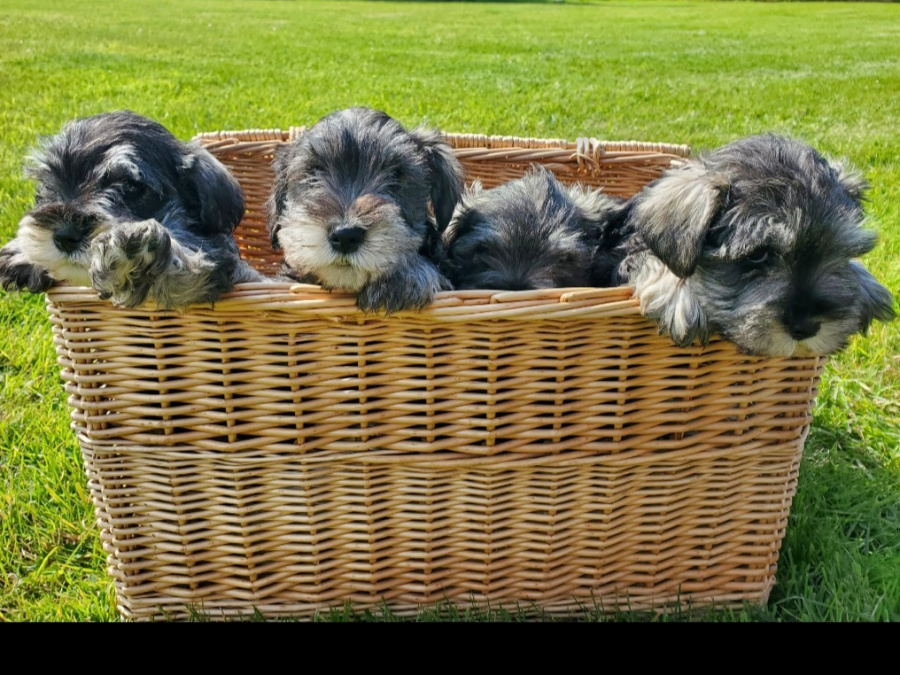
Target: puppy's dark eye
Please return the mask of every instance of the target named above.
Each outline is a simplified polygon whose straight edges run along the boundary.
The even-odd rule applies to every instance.
[[[321,175],[324,171],[324,167],[318,163],[312,163],[302,168],[302,172],[305,178],[307,178]]]
[[[747,256],[745,259],[747,263],[753,266],[761,266],[767,262],[769,257],[769,253],[767,249],[758,249]]]
[[[557,259],[557,263],[558,265],[566,267],[574,265],[577,262],[575,254],[569,252],[558,254]]]
[[[163,206],[164,198],[154,190],[150,188],[144,183],[127,179],[122,184],[122,205],[130,211],[135,217],[144,219],[154,217]]]
[[[123,184],[123,191],[126,197],[126,198],[135,199],[143,195],[145,191],[145,186],[139,182],[128,179]]]

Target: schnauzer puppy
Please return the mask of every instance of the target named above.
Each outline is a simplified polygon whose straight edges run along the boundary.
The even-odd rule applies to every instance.
[[[591,285],[590,274],[595,252],[606,248],[605,241],[608,230],[623,211],[624,200],[607,196],[599,191],[589,191],[580,186],[564,187],[552,173],[542,168],[535,168],[522,177],[490,190],[483,190],[479,182],[473,185],[458,204],[451,222],[443,236],[444,248],[442,266],[455,288],[521,290],[585,286]]]
[[[891,294],[855,259],[873,249],[877,235],[861,228],[864,218],[862,199],[867,187],[862,177],[800,142],[772,135],[760,135],[736,141],[666,173],[633,198],[617,249],[625,255],[617,270],[618,280],[634,286],[644,312],[681,347],[699,338],[704,343],[714,331],[737,345],[742,352],[754,355],[787,356],[827,355],[844,347],[855,332],[864,332],[873,319],[887,321],[894,317]]]
[[[389,313],[426,306],[438,290],[451,288],[433,261],[441,232],[446,227],[463,187],[462,167],[437,131],[423,129],[407,130],[385,113],[365,108],[350,108],[325,116],[294,142],[279,149],[274,160],[275,182],[269,202],[269,229],[274,250],[284,249],[284,274],[300,281],[319,284],[326,288],[356,292],[359,309]]]
[[[160,124],[126,110],[73,120],[35,151],[25,172],[36,181],[35,207],[20,220],[17,236],[0,250],[0,285],[9,290],[45,291],[56,282],[93,286],[102,298],[121,306],[134,307],[151,297],[161,308],[172,308],[213,301],[238,282],[263,279],[242,259],[231,233],[245,212],[241,188],[225,167],[199,145],[182,143]]]

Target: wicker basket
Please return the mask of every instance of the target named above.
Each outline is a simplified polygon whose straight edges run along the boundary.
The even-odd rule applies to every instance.
[[[57,287],[48,294],[54,336],[120,610],[127,619],[182,618],[197,610],[215,616],[303,616],[350,601],[357,608],[386,605],[400,615],[447,600],[572,614],[586,607],[606,610],[662,608],[678,603],[734,605],[765,602],[772,586],[823,359],[749,359],[724,342],[678,350],[643,317],[627,289],[568,289],[534,292],[447,291],[427,310],[384,318],[358,313],[351,297],[304,285],[244,285],[211,308],[197,307],[183,313],[115,308],[87,288]],[[521,175],[530,163],[543,163],[564,180],[603,185],[611,193],[630,195],[689,151],[683,146],[448,135],[471,179],[479,176],[487,186]],[[248,213],[236,235],[247,258],[264,271],[276,266],[263,222],[273,148],[302,130],[203,134],[202,141],[239,177],[248,198]]]

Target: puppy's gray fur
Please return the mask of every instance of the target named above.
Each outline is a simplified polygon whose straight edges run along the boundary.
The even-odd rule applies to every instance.
[[[877,236],[862,227],[865,218],[862,200],[867,186],[862,178],[839,162],[829,161],[812,148],[800,142],[773,135],[759,135],[736,141],[669,171],[633,198],[616,249],[621,261],[616,269],[615,280],[634,286],[644,312],[682,347],[718,332],[748,354],[778,356],[830,354],[844,347],[855,332],[864,332],[874,319],[889,321],[894,315],[891,294],[855,259],[873,249]]]
[[[25,171],[36,183],[35,207],[20,220],[17,236],[0,250],[0,283],[8,290],[44,291],[57,282],[94,286],[102,298],[111,298],[114,304],[129,307],[137,306],[149,298],[165,309],[213,301],[237,282],[263,279],[242,259],[231,233],[245,212],[241,188],[225,167],[199,145],[182,143],[158,123],[126,110],[71,121],[56,135],[49,138],[32,154]]]
[[[474,184],[462,198],[443,237],[444,250],[443,267],[455,288],[523,290],[580,286],[589,286],[592,261],[596,251],[604,247],[604,237],[610,222],[621,209],[624,201],[578,185],[565,187],[546,169],[536,166],[522,177],[486,191],[478,183]]]
[[[268,206],[272,248],[284,251],[285,265],[283,273],[301,281],[357,293],[357,305],[365,311],[391,312],[420,308],[431,302],[436,291],[451,287],[434,263],[440,232],[446,227],[463,187],[462,168],[438,132],[424,129],[407,130],[387,114],[366,108],[348,108],[322,118],[294,142],[279,149],[274,160],[275,182]]]

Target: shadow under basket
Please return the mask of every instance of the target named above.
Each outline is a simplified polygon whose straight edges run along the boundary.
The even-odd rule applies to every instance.
[[[302,285],[246,284],[210,307],[196,306],[183,313],[114,307],[87,288],[61,286],[47,293],[54,338],[121,614],[130,619],[251,616],[304,617],[350,602],[354,609],[385,607],[402,616],[443,602],[576,616],[585,609],[606,611],[765,604],[772,586],[824,358],[747,358],[722,340],[681,350],[659,335],[626,288],[444,292],[428,309],[386,317],[359,313],[352,297]],[[490,186],[521,175],[533,162],[545,165],[566,182],[581,181],[627,197],[689,153],[684,145],[526,139],[447,134],[470,178]],[[242,181],[248,213],[235,235],[246,258],[264,272],[276,269],[280,256],[270,248],[264,220],[273,149],[302,132],[298,129],[203,134],[198,138]]]

